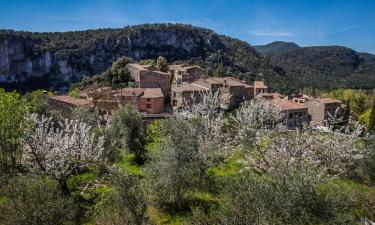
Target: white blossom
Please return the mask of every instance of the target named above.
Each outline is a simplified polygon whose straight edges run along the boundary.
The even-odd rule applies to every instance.
[[[28,119],[35,126],[31,126],[26,133],[26,137],[24,141],[24,164],[27,165],[29,170],[38,173],[48,175],[58,180],[66,179],[75,170],[103,161],[103,151],[104,137],[96,137],[91,131],[91,127],[85,123],[74,120],[66,120],[58,126],[54,126],[52,119],[42,116],[40,119],[36,114],[32,114]]]

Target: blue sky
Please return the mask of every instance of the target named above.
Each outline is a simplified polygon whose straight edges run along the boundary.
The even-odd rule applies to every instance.
[[[33,31],[60,31],[79,30],[110,27],[121,27],[135,24],[161,22],[175,22],[186,23],[212,29],[218,33],[223,34],[244,40],[253,45],[268,43],[277,40],[293,41],[302,46],[321,45],[340,45],[347,46],[359,51],[375,53],[375,0],[259,0],[177,0],[173,1],[167,0],[51,0],[0,0],[0,29],[9,29]]]

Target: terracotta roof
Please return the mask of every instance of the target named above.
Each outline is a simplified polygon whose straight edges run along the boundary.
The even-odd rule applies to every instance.
[[[184,84],[177,86],[172,86],[172,91],[175,92],[185,92],[202,91],[206,91],[209,89],[195,84],[193,83],[187,83],[189,84]]]
[[[340,101],[332,98],[317,98],[317,100],[325,104],[336,103],[341,103]]]
[[[282,110],[290,110],[303,109],[307,109],[307,107],[296,103],[294,103],[285,99],[277,98],[270,100],[272,104],[274,104],[280,107],[281,107]]]
[[[280,98],[281,98],[281,97],[280,93],[261,93],[255,98],[267,98],[267,97],[275,99]]]
[[[127,96],[129,97],[140,96],[144,93],[144,89],[142,88],[122,88],[124,89],[115,90],[113,94],[114,94],[118,96]]]
[[[168,73],[167,73],[160,71],[155,70],[153,71],[149,71],[155,73],[162,75],[169,76],[172,76]]]
[[[145,88],[144,91],[143,97],[142,95],[141,98],[163,98],[164,96],[162,92],[161,88]]]
[[[226,81],[227,85],[232,86],[244,86],[249,85],[246,82],[237,78],[231,77],[215,77],[210,79],[213,79],[221,83],[225,83],[223,82]]]
[[[254,83],[254,87],[257,88],[268,88],[264,83],[263,81],[255,81]]]
[[[78,106],[87,106],[91,105],[91,102],[87,100],[75,98],[73,97],[63,95],[59,95],[57,96],[52,96],[48,97],[48,98],[53,100],[62,102],[73,105]]]
[[[147,71],[142,65],[135,63],[131,63],[126,66],[128,66],[132,67],[141,71]]]
[[[186,65],[182,64],[177,64],[173,65],[169,65],[169,70],[179,70],[184,69],[182,68]]]

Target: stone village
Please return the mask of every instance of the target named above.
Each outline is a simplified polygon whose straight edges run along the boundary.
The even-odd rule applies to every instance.
[[[330,98],[313,97],[304,95],[283,95],[279,93],[269,93],[269,89],[263,81],[256,81],[252,84],[249,84],[244,81],[234,77],[207,77],[205,70],[197,66],[190,66],[182,64],[174,65],[170,65],[167,72],[160,71],[158,66],[148,65],[142,65],[134,63],[126,65],[128,70],[135,81],[136,87],[115,90],[110,87],[92,87],[80,92],[80,98],[74,98],[66,95],[50,96],[48,99],[50,110],[56,110],[60,112],[62,116],[69,118],[69,116],[75,107],[82,107],[95,108],[99,111],[101,115],[110,115],[121,106],[129,105],[136,111],[140,112],[145,120],[151,121],[157,119],[164,118],[172,114],[174,110],[200,102],[204,93],[217,93],[220,99],[221,106],[226,109],[239,106],[241,102],[255,99],[269,102],[279,107],[285,115],[285,124],[288,128],[293,129],[300,126],[304,123],[313,121],[320,126],[324,126],[329,114],[333,115],[338,111],[340,114],[347,113],[346,107],[340,101]]]

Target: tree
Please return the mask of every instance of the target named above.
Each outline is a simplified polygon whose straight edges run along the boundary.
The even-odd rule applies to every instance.
[[[122,57],[118,59],[116,60],[118,61],[113,62],[111,69],[110,67],[110,72],[109,76],[111,81],[111,86],[115,88],[118,88],[128,86],[128,83],[133,80],[129,72],[126,67],[127,65],[128,64],[133,62],[133,59],[126,57]]]
[[[110,192],[105,198],[101,200],[98,205],[97,220],[99,224],[111,224],[115,225],[130,224],[140,225],[145,224],[146,218],[146,202],[145,193],[143,188],[138,177],[128,174],[123,171],[119,169],[113,169],[110,174],[109,179],[110,184],[114,187],[114,191]]]
[[[76,87],[74,88],[73,88],[69,91],[68,96],[76,98],[79,98],[80,93],[80,89]]]
[[[61,196],[58,182],[42,177],[21,176],[10,178],[7,182],[1,183],[0,190],[1,201],[0,206],[0,224],[5,225],[57,225],[72,224],[78,213],[77,207],[75,206],[73,198],[69,196]]]
[[[216,77],[222,77],[226,75],[225,69],[222,63],[220,63],[217,68],[216,71]]]
[[[145,60],[141,60],[139,63],[139,64],[144,65],[151,65],[156,66],[156,63],[154,59],[143,59]]]
[[[30,171],[39,174],[46,175],[60,182],[63,195],[69,193],[67,183],[68,178],[74,173],[86,167],[100,163],[104,161],[103,154],[104,137],[95,138],[95,134],[91,133],[91,127],[85,123],[75,120],[67,120],[59,126],[62,128],[56,128],[52,122],[52,118],[40,117],[33,113],[28,119],[33,125],[28,128],[25,139],[24,144],[23,161]]]
[[[142,122],[141,114],[135,111],[128,105],[126,105],[116,112],[117,113],[113,116],[112,127],[112,133],[116,134],[117,132],[119,142],[119,146],[124,150],[135,154],[136,161],[139,163],[143,163],[146,158],[146,151],[145,146],[146,144],[145,129]]]
[[[7,93],[2,89],[0,89],[0,155],[1,153],[0,162],[0,171],[7,173],[14,173],[21,169],[21,157],[22,153],[21,144],[21,139],[23,136],[24,130],[26,126],[26,122],[24,118],[27,113],[29,109],[27,102],[22,99],[21,95],[15,92],[11,92]]]
[[[157,60],[157,66],[159,70],[163,72],[167,72],[168,70],[168,63],[165,57],[159,56]]]
[[[266,101],[254,100],[255,101],[245,102],[233,113],[234,114],[230,117],[232,122],[231,129],[234,134],[234,140],[237,144],[241,144],[244,149],[250,150],[261,141],[263,137],[276,130],[283,128],[282,123],[284,115],[279,107],[272,104]]]
[[[150,187],[153,198],[158,202],[162,204],[171,204],[179,209],[184,207],[189,194],[202,190],[207,192],[210,179],[207,170],[223,161],[229,154],[232,150],[225,148],[227,137],[222,131],[224,124],[224,118],[218,107],[220,105],[215,96],[207,95],[203,97],[203,102],[176,112],[174,116],[161,122],[158,140],[158,148],[151,153],[149,162],[146,164],[147,182]]]
[[[370,118],[369,123],[368,130],[372,132],[375,132],[375,90],[373,93],[373,100],[372,105]]]

